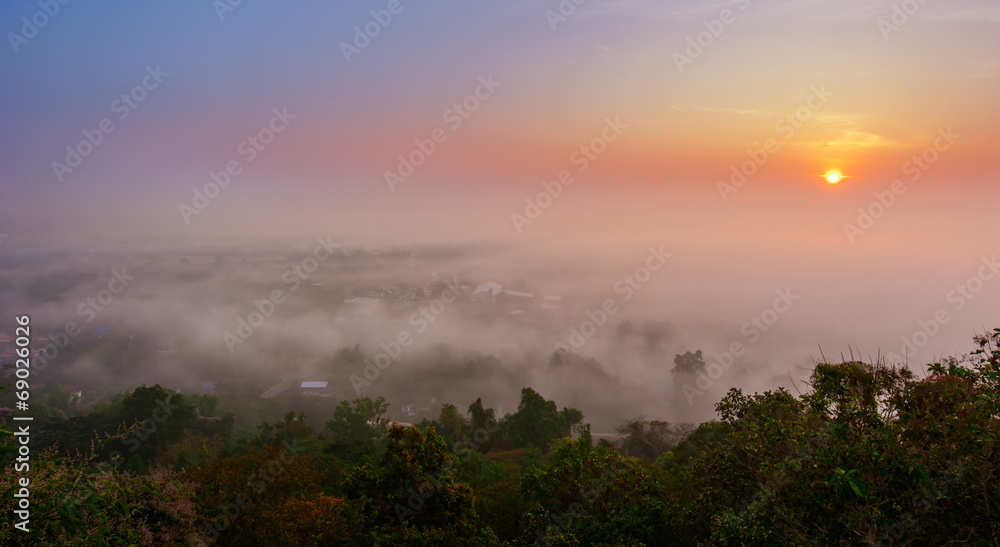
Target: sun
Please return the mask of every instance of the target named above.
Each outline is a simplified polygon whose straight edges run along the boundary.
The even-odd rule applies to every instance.
[[[836,184],[840,182],[842,178],[841,174],[837,172],[830,172],[825,175],[826,181],[830,184]]]

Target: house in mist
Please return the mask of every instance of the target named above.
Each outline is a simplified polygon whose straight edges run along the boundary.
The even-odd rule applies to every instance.
[[[307,396],[330,397],[334,395],[329,386],[329,381],[315,381],[302,381],[299,386],[299,394],[303,396]]]
[[[497,296],[502,293],[502,287],[499,283],[488,281],[477,286],[474,290],[470,298],[473,301],[494,301]]]
[[[73,404],[81,402],[83,395],[83,391],[78,385],[71,384],[63,386],[64,392],[68,393],[69,397],[68,403]]]
[[[420,407],[414,403],[410,403],[401,406],[401,413],[408,416],[416,416],[417,414],[429,412],[431,407]]]
[[[534,298],[534,294],[520,291],[506,290],[498,283],[492,281],[488,281],[476,286],[469,300],[482,302],[525,301],[530,300]]]

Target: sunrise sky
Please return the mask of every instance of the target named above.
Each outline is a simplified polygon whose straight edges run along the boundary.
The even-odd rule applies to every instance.
[[[246,1],[237,6],[208,1],[68,3],[49,18],[37,2],[5,2],[0,10],[8,44],[3,57],[3,112],[0,225],[10,245],[134,240],[138,238],[255,238],[331,231],[348,239],[401,243],[410,241],[626,238],[667,232],[691,239],[809,237],[837,248],[850,243],[844,228],[898,178],[907,191],[854,245],[890,238],[891,245],[985,245],[996,240],[996,215],[1000,97],[1000,6],[990,0],[900,2],[895,18],[893,2],[800,0],[696,1],[476,2],[427,1],[276,4]],[[385,175],[439,127],[444,136],[426,162],[391,191]],[[232,160],[240,161],[241,173],[199,214],[185,218],[182,209]],[[511,219],[566,168],[575,180],[528,226]],[[240,143],[267,126],[276,107],[296,117],[249,163]],[[719,189],[742,163],[771,138],[778,147],[735,194]],[[949,127],[957,138],[916,181],[903,169]],[[58,173],[69,152],[107,117],[114,127],[78,167]],[[601,135],[607,120],[620,120],[621,134],[581,170],[572,153]],[[497,85],[456,127],[453,106],[476,92],[482,78],[491,78]],[[116,103],[158,68],[163,74],[132,108]],[[796,129],[779,121],[798,110],[807,117]],[[835,187],[821,177],[833,169],[846,177]],[[374,35],[367,43],[355,34],[367,24]]]
[[[772,302],[776,290],[792,287],[804,302],[761,347],[763,363],[803,363],[822,345],[835,353],[893,351],[941,309],[951,316],[917,358],[922,360],[967,347],[972,335],[999,325],[1000,277],[989,268],[1000,247],[1000,32],[997,0],[744,0],[732,2],[608,0],[573,0],[296,2],[71,2],[43,1],[3,2],[0,13],[7,51],[0,52],[2,108],[0,179],[0,256],[29,277],[50,274],[29,267],[36,251],[67,251],[75,259],[91,250],[138,252],[234,244],[292,248],[328,236],[348,244],[383,246],[468,242],[498,244],[507,249],[474,273],[484,279],[521,276],[563,295],[579,285],[578,309],[595,305],[654,247],[674,253],[667,269],[626,313],[669,318],[686,329],[690,347],[725,348],[748,318]],[[955,290],[977,290],[956,300]]]

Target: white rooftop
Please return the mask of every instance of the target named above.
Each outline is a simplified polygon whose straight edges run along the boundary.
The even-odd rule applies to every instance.
[[[491,282],[485,282],[476,287],[472,295],[473,297],[486,296],[494,296],[498,294],[502,291],[502,286],[498,283],[490,281]]]

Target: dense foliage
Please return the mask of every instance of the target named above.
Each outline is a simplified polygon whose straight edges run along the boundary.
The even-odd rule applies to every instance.
[[[477,398],[463,413],[457,405],[444,404],[437,419],[406,427],[388,421],[386,400],[363,397],[337,404],[320,432],[312,429],[303,415],[292,412],[257,426],[253,435],[235,434],[232,414],[222,415],[214,398],[184,396],[158,386],[137,388],[93,409],[74,409],[58,387],[46,396],[31,463],[31,533],[15,530],[13,518],[0,523],[0,545],[539,545],[998,545],[1000,534],[1000,329],[975,339],[976,349],[967,357],[931,364],[929,377],[916,378],[910,370],[854,361],[815,365],[808,394],[794,395],[783,389],[752,394],[733,389],[715,406],[720,420],[694,426],[635,418],[622,422],[617,443],[594,442],[580,410],[559,407],[530,388],[523,388],[517,412],[500,417]],[[4,503],[14,499],[19,475],[8,462],[0,479]],[[700,352],[677,357],[678,375],[697,373],[703,362]],[[14,458],[11,422],[0,423],[4,460]]]

